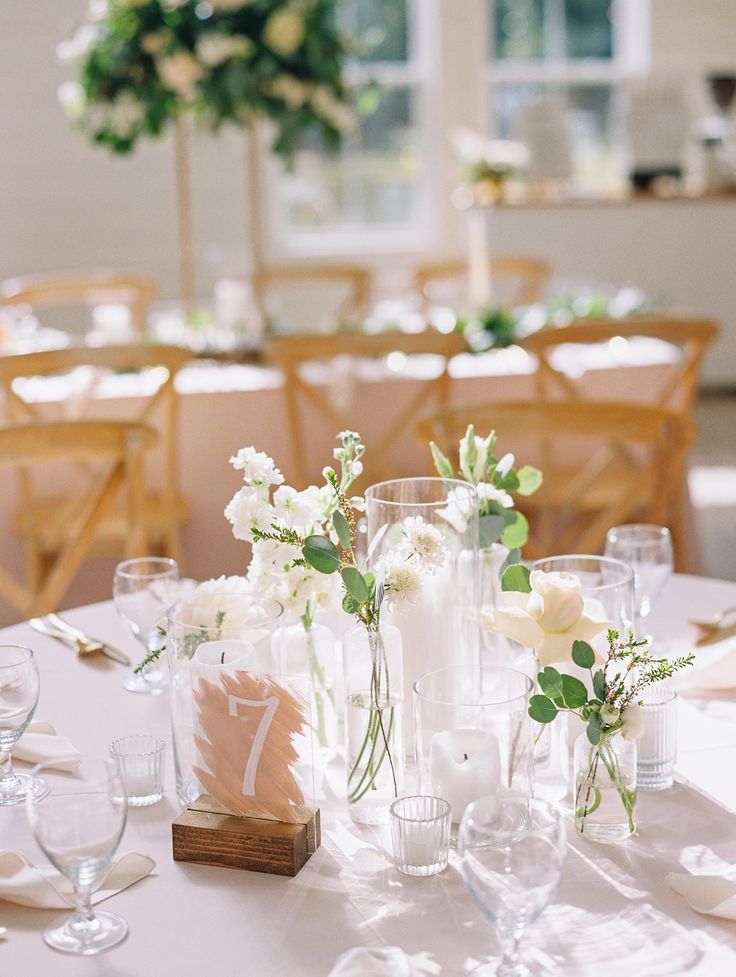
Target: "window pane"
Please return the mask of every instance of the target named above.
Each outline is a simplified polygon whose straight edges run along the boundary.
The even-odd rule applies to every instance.
[[[611,5],[610,0],[565,0],[565,13],[567,33],[567,57],[572,58],[612,58],[612,24],[610,11]]]
[[[343,0],[342,4],[338,5],[338,25],[345,34],[358,39],[359,49],[359,60],[363,62],[405,62],[408,58],[408,29],[406,0]]]
[[[418,190],[422,176],[423,160],[419,133],[414,121],[412,88],[383,89],[377,112],[362,121],[359,132],[346,139],[339,153],[328,153],[315,137],[305,140],[296,162],[295,171],[284,178],[284,192],[288,223],[295,229],[308,230],[324,226],[393,224],[411,222],[420,216]]]
[[[543,0],[491,0],[494,23],[492,27],[495,43],[495,58],[501,60],[530,60],[542,58],[544,54],[543,19]]]

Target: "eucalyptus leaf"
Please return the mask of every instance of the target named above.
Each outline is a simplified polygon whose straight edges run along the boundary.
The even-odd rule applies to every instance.
[[[536,721],[544,724],[552,722],[558,714],[558,710],[552,701],[546,695],[535,695],[530,698],[528,712],[529,716]]]
[[[306,538],[302,551],[304,557],[311,566],[319,572],[327,575],[333,573],[338,569],[340,561],[339,553],[336,547],[327,537],[320,535],[313,535]]]
[[[370,589],[363,576],[354,566],[346,566],[341,570],[341,575],[347,591],[355,599],[359,606],[363,606],[370,597]]]
[[[600,727],[593,723],[593,718],[592,716],[586,729],[586,734],[589,741],[593,746],[598,745],[601,739],[601,734]]]
[[[352,538],[349,524],[342,512],[338,508],[333,515],[333,525],[338,536],[341,545],[344,549],[348,549],[351,545]]]
[[[603,669],[599,669],[593,673],[592,680],[593,691],[597,699],[602,702],[605,700],[605,681]]]
[[[451,463],[434,442],[430,442],[430,448],[437,473],[443,478],[450,479],[454,478],[454,474]]]
[[[510,548],[520,548],[524,546],[528,539],[529,531],[529,524],[526,518],[522,513],[515,511],[516,519],[506,527],[501,535],[500,539],[502,543]]]
[[[369,561],[389,528],[388,523],[384,523],[377,531],[370,543],[366,555],[366,561]]]
[[[498,488],[511,493],[518,491],[519,487],[519,479],[515,470],[511,469],[505,476],[495,483]]]
[[[485,548],[490,547],[493,543],[498,542],[505,527],[505,521],[502,515],[495,515],[488,514],[480,516],[478,525],[479,531],[479,548]]]
[[[515,548],[510,550],[500,569],[500,576],[503,576],[503,574],[508,567],[517,564],[519,561],[521,556],[519,548]]]
[[[519,481],[518,494],[524,496],[528,496],[537,491],[543,482],[543,475],[541,471],[534,467],[529,465],[524,465],[517,473]]]
[[[561,697],[563,693],[562,675],[556,669],[551,666],[547,666],[544,670],[538,673],[537,679],[539,686],[544,694],[553,699]]]
[[[562,677],[562,692],[565,703],[570,709],[576,709],[586,704],[588,700],[588,691],[583,682],[573,676],[564,674]]]
[[[507,567],[503,574],[501,583],[502,587],[502,591],[509,591],[527,593],[531,593],[530,576],[530,570],[526,567],[520,564],[517,564]]]
[[[584,669],[591,669],[595,663],[595,653],[592,648],[586,641],[576,640],[573,643],[571,655],[573,662],[580,667]]]

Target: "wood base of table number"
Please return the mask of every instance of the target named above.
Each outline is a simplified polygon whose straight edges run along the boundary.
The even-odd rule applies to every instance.
[[[306,812],[301,823],[288,823],[259,818],[237,816],[224,812],[212,798],[201,797],[182,813],[172,824],[173,860],[220,866],[294,877],[321,844],[320,813],[318,808]]]

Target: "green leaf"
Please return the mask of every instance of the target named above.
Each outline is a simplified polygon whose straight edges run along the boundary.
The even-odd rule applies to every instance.
[[[341,575],[347,591],[356,601],[361,606],[366,603],[370,596],[370,588],[359,571],[353,565],[342,568]]]
[[[502,577],[507,568],[518,563],[521,555],[518,547],[510,550],[500,569],[500,573],[499,576]]]
[[[576,640],[573,643],[571,655],[573,662],[580,667],[586,669],[592,668],[595,663],[595,654],[592,648],[586,641]]]
[[[501,542],[510,548],[520,548],[524,546],[528,539],[529,531],[529,524],[525,516],[521,513],[517,511],[515,513],[516,519],[505,528],[501,536]]]
[[[597,699],[602,703],[605,699],[605,684],[604,673],[602,669],[599,669],[593,673],[592,680],[593,691]]]
[[[551,666],[548,666],[538,674],[537,679],[539,685],[543,693],[552,699],[556,699],[562,696],[563,692],[562,676],[558,671]]]
[[[430,442],[430,448],[437,473],[443,478],[451,479],[455,476],[449,459],[445,456],[434,442]]]
[[[591,715],[586,731],[587,738],[592,745],[597,745],[601,739],[601,730],[597,715]]]
[[[528,711],[529,716],[536,721],[544,724],[552,722],[558,714],[558,710],[552,701],[546,695],[533,695],[530,700]]]
[[[524,496],[528,496],[537,491],[543,482],[543,476],[542,472],[533,466],[525,465],[517,472],[519,481],[518,494]]]
[[[487,548],[500,539],[504,530],[505,522],[503,516],[486,514],[479,517],[479,547],[483,548]]]
[[[344,549],[348,549],[351,544],[351,534],[350,527],[346,518],[340,510],[336,510],[333,515],[333,525],[338,536],[341,545]]]
[[[502,577],[502,591],[512,591],[526,593],[531,593],[530,576],[530,570],[526,567],[520,564],[514,564],[505,570]]]
[[[519,491],[519,479],[516,471],[512,468],[504,477],[495,483],[498,488],[511,493]]]
[[[588,699],[588,691],[582,681],[572,676],[566,674],[562,676],[562,692],[565,703],[570,709],[577,709],[587,703]]]
[[[355,599],[350,594],[346,593],[343,597],[342,604],[342,608],[347,614],[352,615],[356,614],[359,609],[359,605]]]
[[[327,537],[320,535],[313,535],[306,538],[302,551],[304,557],[313,568],[324,574],[331,574],[338,569],[340,561],[339,553],[336,547]]]

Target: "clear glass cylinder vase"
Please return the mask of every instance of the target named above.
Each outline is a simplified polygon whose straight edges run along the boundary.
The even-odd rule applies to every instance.
[[[626,740],[619,732],[602,736],[598,744],[591,744],[585,732],[576,739],[574,751],[575,786],[574,793],[575,826],[579,834],[594,841],[607,843],[621,841],[633,834],[635,829],[637,749],[635,740]]]
[[[460,480],[423,477],[395,479],[370,486],[365,494],[370,569],[380,574],[382,562],[406,550],[408,538],[423,522],[439,533],[442,545],[441,555],[435,554],[432,564],[421,576],[421,590],[414,600],[386,606],[382,612],[382,621],[395,625],[401,632],[403,646],[404,702],[411,702],[412,684],[424,673],[453,663],[477,667],[479,663],[480,626],[478,572],[478,502],[474,486]],[[404,742],[407,756],[414,755],[413,723],[405,723]]]
[[[402,793],[404,784],[402,639],[398,628],[382,623],[378,628],[357,624],[343,636],[343,657],[345,692],[345,722],[347,793],[349,812],[354,821],[365,824],[379,824],[388,822],[390,804]]]
[[[285,627],[283,637],[283,663],[282,672],[287,675],[305,675],[310,681],[312,727],[316,749],[325,761],[337,755],[339,743],[336,679],[335,672],[335,642],[333,632],[326,625],[313,623],[307,628],[301,622]]]

